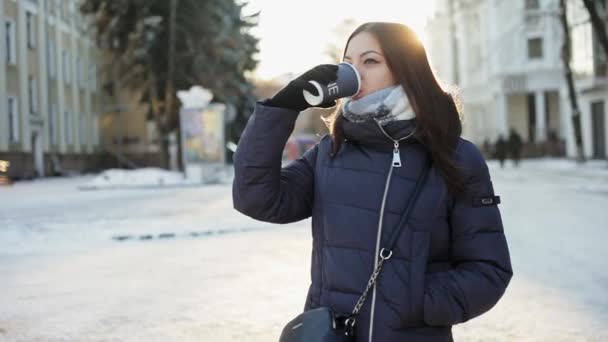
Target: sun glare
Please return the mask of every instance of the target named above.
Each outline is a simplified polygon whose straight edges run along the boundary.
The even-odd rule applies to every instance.
[[[385,21],[402,23],[411,27],[417,34],[421,42],[426,46],[425,23],[434,10],[434,1],[401,0],[401,1],[380,0],[364,3],[340,0],[329,1],[323,0],[293,1],[250,0],[245,10],[247,14],[260,11],[259,24],[252,33],[260,38],[258,59],[260,63],[254,73],[254,77],[262,79],[270,79],[289,73],[298,74],[317,64],[333,62],[328,51],[332,49],[342,49],[348,34],[359,24],[369,21]]]

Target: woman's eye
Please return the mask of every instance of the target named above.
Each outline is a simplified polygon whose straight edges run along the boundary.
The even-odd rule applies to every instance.
[[[370,58],[367,59],[363,62],[366,64],[374,64],[378,63],[378,61],[374,59]]]

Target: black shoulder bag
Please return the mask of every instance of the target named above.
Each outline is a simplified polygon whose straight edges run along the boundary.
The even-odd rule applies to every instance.
[[[386,247],[381,249],[379,255],[380,260],[377,267],[369,279],[367,286],[354,308],[351,314],[346,316],[340,316],[333,312],[327,307],[321,307],[305,311],[292,320],[283,328],[279,342],[354,342],[356,318],[367,297],[368,293],[373,287],[385,261],[391,258],[392,254],[392,250],[408,218],[412,208],[429,173],[431,162],[429,157],[416,183],[414,192],[410,198],[398,226],[393,232]]]

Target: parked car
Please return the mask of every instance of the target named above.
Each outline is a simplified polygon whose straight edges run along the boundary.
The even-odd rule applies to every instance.
[[[283,152],[283,160],[286,161],[294,160],[302,156],[307,150],[315,145],[320,139],[317,135],[311,134],[299,134],[297,135],[292,135],[288,140],[286,144],[285,148]]]

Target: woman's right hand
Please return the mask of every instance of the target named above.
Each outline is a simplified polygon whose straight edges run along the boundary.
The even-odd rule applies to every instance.
[[[321,64],[307,71],[290,82],[265,103],[270,106],[302,111],[312,106],[306,101],[303,94],[303,90],[306,90],[314,95],[319,95],[317,89],[308,81],[313,80],[323,85],[336,81],[337,77],[338,66],[331,64]],[[332,100],[320,104],[318,107],[328,108],[336,105],[336,102]]]

